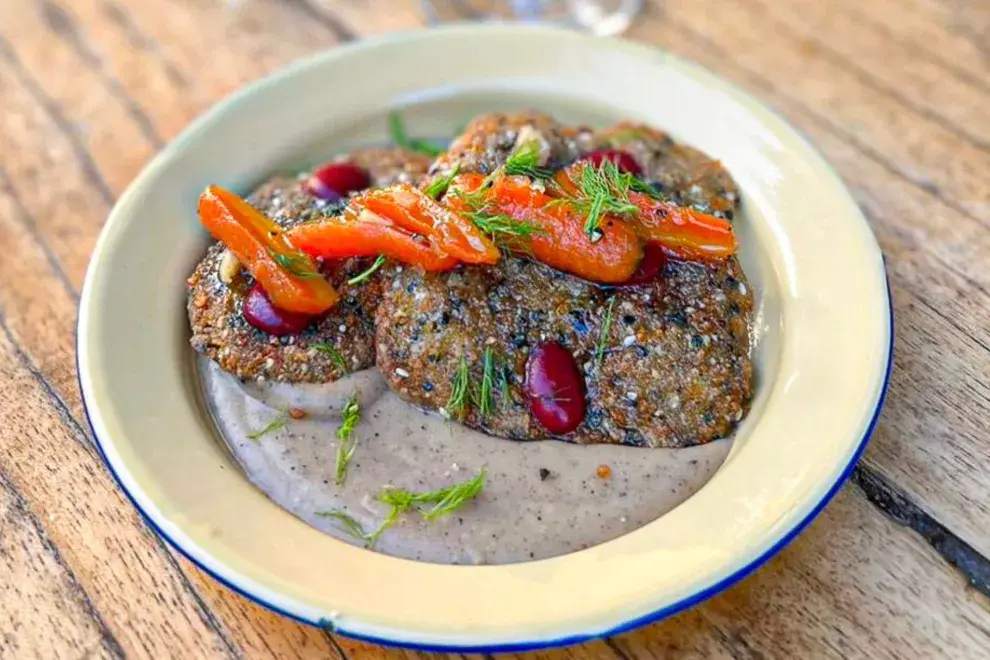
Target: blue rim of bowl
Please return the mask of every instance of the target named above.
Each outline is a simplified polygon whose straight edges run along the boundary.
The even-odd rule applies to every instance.
[[[568,646],[615,636],[670,617],[701,603],[734,585],[760,567],[784,548],[818,516],[848,479],[866,448],[878,422],[887,394],[893,362],[894,339],[895,335],[893,305],[885,261],[881,252],[880,264],[884,277],[887,302],[888,341],[883,380],[874,410],[860,440],[840,473],[823,496],[808,513],[755,558],[729,575],[675,602],[602,631],[584,634],[577,634],[551,639],[538,639],[487,645],[427,644],[350,632],[344,627],[336,626],[326,619],[311,620],[268,602],[208,566],[166,533],[140,505],[108,459],[92,421],[79,367],[79,342],[81,315],[77,315],[75,338],[77,385],[80,391],[84,415],[98,452],[119,487],[150,527],[171,546],[200,569],[231,590],[253,602],[292,620],[363,642],[429,652],[494,653],[520,652]],[[760,107],[788,126],[819,158],[822,164],[844,189],[841,179],[807,139],[772,109],[761,103]],[[270,77],[266,76],[223,99],[207,111],[208,115],[257,87],[265,85]],[[745,96],[750,96],[696,63],[676,58]],[[315,61],[320,57],[319,53],[284,67],[283,71]],[[408,33],[401,33],[363,40],[380,43],[389,41]],[[174,141],[153,158],[152,164],[164,159]],[[644,49],[666,54],[662,49],[640,45]],[[202,114],[182,135],[204,119]],[[334,50],[347,50],[356,47],[352,44]],[[536,30],[553,28],[531,27]]]
[[[598,633],[568,636],[550,640],[521,641],[497,645],[460,645],[420,644],[353,633],[341,627],[330,626],[326,620],[313,621],[273,605],[236,584],[201,562],[176,541],[165,533],[141,506],[124,484],[105,454],[101,440],[92,423],[79,369],[78,320],[76,328],[76,361],[77,383],[81,393],[84,414],[98,452],[119,487],[153,530],[192,563],[228,588],[255,603],[293,620],[364,642],[430,652],[493,653],[518,652],[574,645],[617,635],[668,618],[700,603],[732,586],[760,567],[785,547],[814,520],[848,479],[866,448],[878,422],[886,398],[893,361],[894,315],[889,281],[884,264],[888,310],[889,336],[884,377],[875,409],[861,439],[842,472],[822,498],[809,513],[750,563],[723,579],[676,602]]]

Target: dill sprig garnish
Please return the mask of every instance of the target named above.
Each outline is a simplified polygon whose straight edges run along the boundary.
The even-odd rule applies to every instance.
[[[486,176],[476,190],[469,193],[462,193],[461,198],[469,209],[479,210],[484,206],[486,192],[500,176],[522,175],[535,179],[549,179],[553,174],[551,170],[538,165],[541,156],[539,143],[535,138],[518,144],[507,157],[505,161]]]
[[[455,373],[450,397],[446,406],[446,412],[452,417],[456,416],[459,419],[463,419],[470,399],[470,378],[469,367],[466,359],[462,357]]]
[[[484,208],[463,213],[469,219],[494,242],[512,247],[525,248],[530,237],[543,232],[542,228],[533,222],[524,220],[518,220],[504,213],[492,213]]]
[[[456,510],[474,498],[483,489],[487,476],[487,468],[482,468],[480,472],[472,478],[434,491],[426,492],[412,492],[392,486],[388,486],[379,494],[379,500],[391,506],[393,512],[397,512],[395,517],[414,508],[426,521],[431,522]],[[430,503],[434,506],[424,510],[421,506]]]
[[[317,512],[317,515],[334,519],[342,525],[339,529],[350,536],[365,543],[370,548],[374,546],[384,532],[398,521],[400,516],[414,509],[426,522],[432,522],[458,509],[478,495],[483,488],[487,478],[487,468],[482,468],[478,474],[467,480],[434,491],[420,492],[410,491],[389,485],[379,493],[378,500],[389,506],[389,511],[383,520],[371,533],[367,533],[359,522],[347,513],[339,510]]]
[[[581,168],[576,186],[576,195],[568,200],[577,208],[586,215],[584,230],[592,242],[601,240],[603,233],[600,227],[603,216],[607,214],[626,215],[637,213],[639,208],[629,200],[629,194],[634,176],[620,171],[616,163],[610,160],[604,160],[597,166],[586,164]]]
[[[363,526],[354,518],[345,512],[340,510],[328,510],[330,511],[317,512],[316,515],[322,517],[331,518],[339,522],[343,526],[337,526],[337,529],[358,540],[368,543],[370,535],[365,532]]]
[[[429,184],[424,190],[424,194],[434,199],[439,199],[447,190],[455,177],[459,174],[460,168],[460,163],[456,163],[448,174],[439,177]]]
[[[479,415],[483,418],[490,414],[494,406],[493,388],[494,382],[494,357],[492,347],[486,347],[483,356],[483,372],[481,384],[479,390],[477,404]]]
[[[419,501],[435,503],[433,507],[421,514],[424,519],[431,522],[456,510],[477,496],[483,488],[487,477],[487,469],[483,468],[476,476],[466,481],[458,483],[440,490],[422,495]]]
[[[604,354],[606,344],[608,340],[612,321],[612,313],[615,300],[614,295],[610,300],[609,304],[596,349],[595,357],[596,363],[600,364]]]
[[[347,284],[352,286],[363,282],[373,275],[385,263],[386,259],[384,255],[379,255],[374,262],[369,268],[355,276],[347,280]]]
[[[431,156],[437,156],[444,152],[443,148],[437,146],[426,140],[409,137],[402,119],[398,113],[393,111],[389,113],[389,129],[392,140],[399,146]]]
[[[501,168],[506,176],[522,175],[535,179],[548,179],[553,174],[550,170],[539,165],[541,154],[541,148],[539,142],[535,139],[529,139],[518,145],[507,158]]]
[[[314,349],[329,356],[331,360],[342,372],[347,373],[347,365],[345,360],[341,353],[332,344],[322,341],[320,342],[315,342],[310,344],[310,348]]]
[[[315,267],[311,259],[306,255],[300,252],[292,253],[282,253],[268,248],[269,255],[281,266],[297,277],[305,279],[313,279],[322,277]]]
[[[259,442],[261,437],[269,433],[273,432],[286,426],[289,416],[287,412],[282,412],[270,421],[269,421],[267,425],[258,431],[249,434],[245,437],[255,442]]]
[[[353,436],[353,430],[360,420],[360,409],[355,393],[349,400],[341,412],[342,423],[337,432],[338,444],[335,459],[335,480],[338,485],[342,485],[345,481],[350,461],[356,449],[356,440]]]

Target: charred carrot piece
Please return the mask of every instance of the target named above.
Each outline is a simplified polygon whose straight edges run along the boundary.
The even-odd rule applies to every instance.
[[[344,215],[298,225],[287,232],[289,240],[301,250],[311,255],[331,259],[382,254],[397,261],[420,266],[428,271],[440,271],[452,269],[459,263],[457,259],[441,250],[426,238],[411,232],[370,210],[352,206]]]
[[[683,207],[638,191],[627,189],[621,195],[635,209],[623,215],[623,219],[632,225],[644,240],[660,244],[669,254],[684,259],[701,261],[722,259],[736,253],[737,243],[731,224],[725,220],[687,207]],[[554,176],[552,188],[554,194],[563,199],[578,198],[581,194],[580,186],[581,168],[588,167],[586,163],[579,162],[559,172]]]
[[[370,191],[356,197],[353,202],[356,206],[363,207],[411,232],[429,237],[440,249],[464,263],[475,264],[495,264],[501,255],[493,242],[470,221],[434,200],[419,190],[405,184],[398,184],[384,188]]]
[[[501,216],[534,229],[523,239],[507,241],[507,247],[545,264],[588,280],[604,283],[618,283],[626,281],[634,274],[643,255],[642,243],[634,230],[623,221],[607,215],[603,218],[601,239],[593,242],[584,231],[585,217],[579,209],[564,200],[556,200],[534,187],[527,177],[504,176],[495,180],[483,195],[484,202],[480,213],[495,217]],[[482,184],[483,178],[473,175],[464,175],[456,177],[444,201],[460,211],[465,211],[472,193]]]
[[[333,287],[318,271],[316,265],[309,256],[300,252],[286,239],[285,232],[276,224],[237,195],[217,186],[209,186],[199,197],[198,212],[201,222],[214,238],[224,243],[247,269],[268,295],[274,305],[282,310],[311,314],[319,314],[334,306],[339,296]]]
[[[737,252],[737,242],[731,224],[725,220],[690,208],[680,206],[639,193],[629,193],[629,200],[640,209],[633,220],[643,239],[661,244],[669,253],[681,258],[692,260],[714,260],[727,258]]]

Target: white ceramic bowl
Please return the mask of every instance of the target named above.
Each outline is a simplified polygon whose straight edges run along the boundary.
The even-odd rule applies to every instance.
[[[372,39],[309,58],[244,89],[197,120],[144,170],[113,209],[90,263],[79,312],[78,358],[81,387],[97,444],[122,487],[156,530],[202,568],[230,587],[283,614],[358,638],[429,649],[507,650],[572,643],[621,631],[683,610],[739,580],[787,543],[829,500],[861,454],[879,412],[891,358],[891,317],[882,256],[865,220],[833,171],[789,126],[754,100],[700,68],[642,46],[537,27],[464,26]],[[621,538],[566,556],[515,565],[478,567],[434,565],[389,557],[338,542],[282,510],[248,482],[217,440],[198,397],[187,340],[184,280],[207,243],[194,215],[197,194],[210,182],[245,191],[277,166],[312,161],[355,142],[383,141],[386,110],[401,106],[417,133],[447,134],[476,111],[532,105],[565,119],[603,122],[621,117],[648,122],[723,161],[744,192],[744,213],[738,222],[743,261],[759,300],[756,400],[724,465],[700,491],[662,518]]]

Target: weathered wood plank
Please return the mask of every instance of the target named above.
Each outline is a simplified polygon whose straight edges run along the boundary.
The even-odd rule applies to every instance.
[[[154,153],[155,147],[141,125],[134,121],[127,98],[115,93],[94,66],[98,62],[95,48],[78,29],[70,14],[54,3],[46,1],[26,3],[18,13],[18,21],[0,21],[0,35],[5,51],[4,60],[8,67],[20,74],[22,81],[64,119],[64,129],[77,140],[92,161],[92,166],[100,178],[99,186],[104,196],[112,196],[124,188],[136,172]]]
[[[302,2],[307,2],[316,7],[323,13],[334,16],[352,31],[363,36],[410,29],[424,25],[425,21],[421,3],[401,0],[390,3],[387,11],[382,11],[360,0],[296,0]]]
[[[4,577],[0,584],[0,656],[12,658],[44,657],[53,658],[107,658],[120,657],[120,647],[104,626],[85,593],[60,559],[58,551],[45,536],[18,493],[14,492],[0,472],[0,572]]]
[[[22,493],[31,514],[44,525],[44,531],[125,652],[136,657],[163,657],[173,654],[190,657],[234,655],[230,644],[212,624],[210,617],[162,547],[158,545],[78,432],[66,425],[49,394],[29,368],[4,325],[0,324],[0,387],[4,390],[3,403],[4,432],[0,436],[0,466],[12,488]]]
[[[59,265],[54,255],[46,254],[38,238],[34,221],[27,213],[19,198],[15,197],[4,170],[0,166],[0,245],[18,258],[0,258],[0,309],[8,310],[5,320],[10,331],[22,341],[38,369],[45,373],[57,394],[78,418],[82,419],[82,409],[76,386],[75,364],[73,359],[76,292],[71,283],[58,274]]]
[[[13,55],[4,56],[4,42],[0,42],[0,141],[0,167],[5,171],[5,188],[19,200],[18,213],[29,218],[39,237],[47,243],[75,288],[81,287],[89,254],[110,205],[102,176],[96,169],[88,150],[65,120],[62,112],[56,107],[49,109]]]
[[[852,74],[862,78],[865,84],[881,89],[909,107],[985,150],[990,146],[990,124],[980,109],[990,103],[990,86],[954,74],[953,70],[935,61],[918,56],[916,50],[891,40],[878,39],[875,27],[850,11],[812,0],[793,0],[787,3],[775,3],[764,0],[744,0],[744,4],[764,14],[768,24],[803,39],[814,56],[829,59]]]
[[[170,139],[206,108],[225,94],[294,59],[331,46],[341,38],[314,20],[299,3],[259,2],[224,3],[191,1],[131,3],[97,0],[79,0],[70,5],[78,28],[100,45],[100,68],[119,82],[123,90],[143,107],[160,135]]]
[[[984,2],[969,0],[950,1],[908,0],[871,0],[864,2],[853,0],[839,0],[831,5],[838,5],[869,25],[876,33],[878,38],[895,40],[917,53],[918,57],[936,61],[960,75],[985,85],[990,85],[990,48],[986,39],[990,32],[990,15]]]

